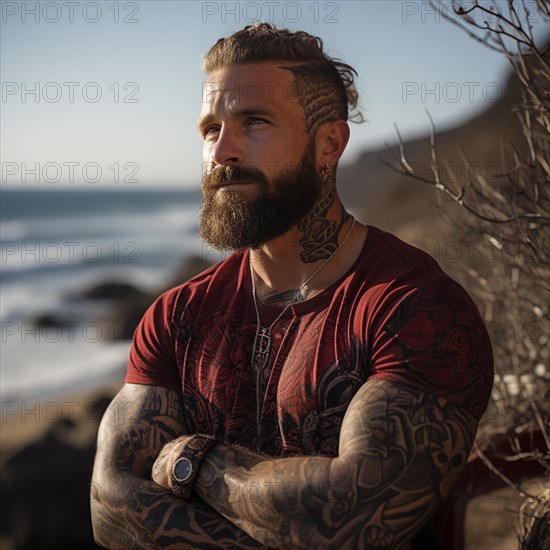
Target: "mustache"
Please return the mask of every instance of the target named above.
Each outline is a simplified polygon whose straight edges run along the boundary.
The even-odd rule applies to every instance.
[[[220,166],[215,167],[211,172],[203,175],[203,183],[205,187],[210,188],[218,187],[232,181],[253,181],[258,182],[264,188],[267,183],[267,178],[261,171],[253,167],[233,166]]]

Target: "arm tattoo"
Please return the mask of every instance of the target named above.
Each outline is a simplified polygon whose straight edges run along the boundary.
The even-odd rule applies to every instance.
[[[127,427],[120,435],[120,444],[116,450],[116,464],[120,470],[132,472],[139,463],[142,472],[149,476],[156,455],[164,443],[179,436],[183,427],[183,421],[181,411],[181,401],[176,392],[141,386],[134,393],[142,392],[141,399],[124,400],[118,399],[110,405],[115,423]],[[178,422],[182,427],[178,430]]]
[[[182,414],[181,398],[177,392],[161,387],[126,384],[112,402],[102,421],[98,437],[98,445],[91,488],[92,521],[95,539],[100,544],[109,548],[260,548],[264,547],[207,505],[198,501],[183,501],[150,480],[151,467],[164,443],[186,432]]]
[[[354,397],[343,422],[340,437],[338,458],[301,456],[268,460],[250,453],[222,445],[213,447],[203,462],[196,485],[197,492],[214,508],[257,540],[279,548],[396,548],[405,543],[430,519],[441,500],[447,496],[466,463],[474,439],[477,423],[469,414],[446,400],[385,380],[373,380],[366,383]]]

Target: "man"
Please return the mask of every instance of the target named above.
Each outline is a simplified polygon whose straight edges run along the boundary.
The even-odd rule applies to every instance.
[[[126,381],[101,423],[91,491],[94,534],[98,543],[110,548],[387,548],[428,547],[429,521],[441,500],[447,496],[466,462],[492,383],[492,357],[489,340],[478,311],[462,288],[442,272],[432,258],[379,229],[358,223],[344,209],[336,192],[335,171],[349,137],[348,108],[358,105],[352,68],[323,54],[321,40],[306,34],[257,23],[217,42],[206,55],[204,67],[208,77],[200,120],[205,167],[200,235],[213,246],[237,251],[194,279],[162,295],[148,310],[135,334]]]

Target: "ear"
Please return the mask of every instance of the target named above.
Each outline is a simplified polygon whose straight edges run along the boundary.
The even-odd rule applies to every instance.
[[[316,149],[316,161],[317,165],[323,165],[327,163],[333,166],[337,164],[348,142],[350,134],[349,126],[346,121],[340,119],[335,121],[325,123],[319,127],[315,135]]]

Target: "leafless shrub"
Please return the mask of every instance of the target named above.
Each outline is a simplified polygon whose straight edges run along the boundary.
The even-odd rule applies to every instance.
[[[508,0],[506,4],[475,0],[464,7],[456,0],[452,1],[454,13],[442,9],[438,2],[430,0],[433,9],[440,9],[442,17],[465,30],[471,37],[507,57],[514,73],[506,98],[518,119],[522,131],[520,136],[495,136],[500,142],[499,174],[489,180],[482,171],[470,168],[481,165],[460,152],[462,160],[469,169],[465,178],[451,182],[445,159],[438,153],[435,125],[431,118],[430,156],[431,168],[429,175],[415,171],[415,162],[408,159],[403,141],[398,133],[400,147],[392,168],[412,179],[433,186],[455,205],[449,214],[465,242],[475,240],[489,243],[501,252],[500,260],[490,265],[468,265],[464,262],[455,267],[459,280],[465,284],[482,309],[487,325],[494,329],[492,336],[496,374],[491,405],[478,434],[478,439],[488,438],[496,432],[508,434],[512,451],[507,460],[532,460],[543,466],[546,476],[550,474],[550,438],[548,434],[550,393],[550,142],[550,43],[537,44],[533,32],[534,23],[539,22],[550,28],[550,5],[544,0]],[[525,499],[521,548],[529,548],[530,533],[537,525],[539,541],[548,537],[548,495]],[[529,431],[541,433],[543,444],[520,449],[513,445],[515,435]],[[537,513],[544,519],[528,522],[525,512],[537,505]],[[485,457],[481,457],[495,475],[503,474]],[[506,477],[505,482],[514,487],[518,484]]]

